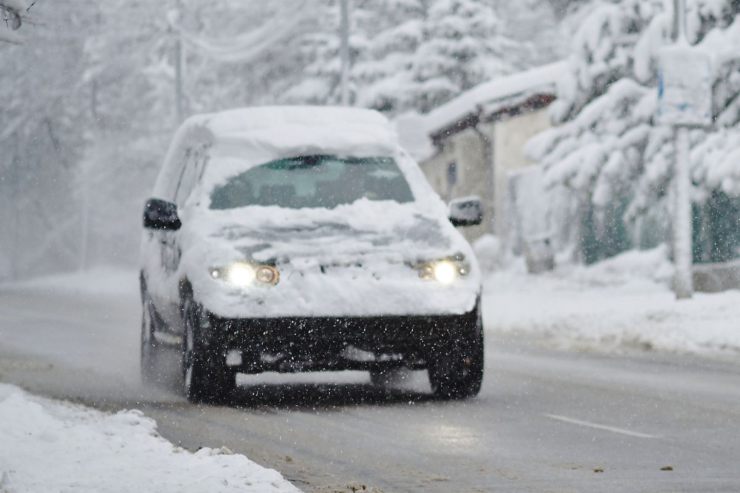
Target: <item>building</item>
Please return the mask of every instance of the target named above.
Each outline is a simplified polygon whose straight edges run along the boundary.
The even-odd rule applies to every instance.
[[[429,181],[445,201],[468,196],[477,196],[482,199],[484,210],[484,223],[480,226],[463,229],[469,240],[474,240],[487,232],[511,241],[511,228],[521,227],[511,217],[512,200],[511,183],[518,174],[534,164],[525,155],[525,144],[533,136],[551,126],[547,108],[556,99],[556,83],[565,69],[565,62],[558,62],[481,84],[439,107],[423,117],[423,125],[434,146],[432,154],[421,161],[421,166]]]

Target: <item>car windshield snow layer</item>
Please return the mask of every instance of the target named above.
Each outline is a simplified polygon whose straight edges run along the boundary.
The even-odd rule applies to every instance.
[[[322,208],[331,209],[344,204],[349,204],[363,198],[374,201],[391,200],[399,203],[412,202],[414,198],[408,184],[393,157],[341,157],[333,155],[310,155],[277,160],[258,166],[233,177],[224,184],[215,188],[211,194],[210,208],[216,210],[231,209],[248,206],[277,206],[287,208]]]

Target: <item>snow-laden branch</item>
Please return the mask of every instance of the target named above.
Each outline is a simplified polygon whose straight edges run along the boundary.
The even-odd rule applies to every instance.
[[[26,0],[0,0],[0,7],[20,13],[28,10],[28,6]]]
[[[22,16],[28,11],[29,7],[25,0],[0,0],[0,17],[6,27],[0,27],[0,42],[6,42],[14,44],[21,44],[22,38],[15,32],[22,26]]]

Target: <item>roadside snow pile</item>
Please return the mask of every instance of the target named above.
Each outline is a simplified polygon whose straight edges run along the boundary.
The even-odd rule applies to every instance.
[[[673,276],[674,269],[672,264],[668,259],[668,250],[665,245],[651,250],[644,251],[632,250],[589,266],[580,265],[573,268],[570,273],[574,279],[585,284],[599,286],[622,285],[630,283],[656,283],[669,286]]]
[[[227,451],[204,448],[194,454],[173,445],[158,435],[155,422],[136,411],[124,411],[111,415],[83,407],[33,396],[14,386],[0,384],[0,491],[13,493],[63,491],[106,493],[156,491],[160,493],[216,492],[300,492],[275,471],[263,468],[241,455],[234,455]]]
[[[489,234],[485,234],[475,241],[472,245],[479,263],[480,267],[483,272],[492,272],[500,269],[504,267],[506,262],[505,250],[502,245],[500,240],[496,236]]]
[[[740,329],[737,324],[737,308],[740,304],[740,290],[714,294],[697,293],[692,300],[677,301],[669,288],[672,269],[666,258],[666,249],[660,248],[644,252],[628,252],[613,259],[587,267],[561,268],[552,273],[536,276],[528,275],[522,265],[491,274],[484,285],[484,318],[488,332],[529,334],[542,337],[556,345],[573,348],[594,348],[602,350],[616,350],[634,348],[690,353],[740,352]]]

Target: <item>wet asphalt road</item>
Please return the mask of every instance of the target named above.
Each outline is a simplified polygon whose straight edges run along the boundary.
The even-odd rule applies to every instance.
[[[389,391],[373,388],[364,373],[287,376],[262,375],[244,378],[228,406],[194,406],[167,388],[142,388],[138,376],[139,307],[135,291],[119,297],[64,294],[30,289],[0,289],[0,381],[21,385],[32,392],[77,401],[109,411],[137,407],[156,420],[163,437],[190,449],[225,446],[281,473],[306,492],[380,491],[385,492],[581,492],[604,491],[655,492],[740,492],[740,361],[710,361],[687,356],[638,353],[613,356],[592,353],[549,350],[537,341],[487,335],[486,382],[479,398],[465,402],[441,402],[430,399],[425,373],[416,371]],[[484,314],[487,326],[495,323],[495,313]]]

